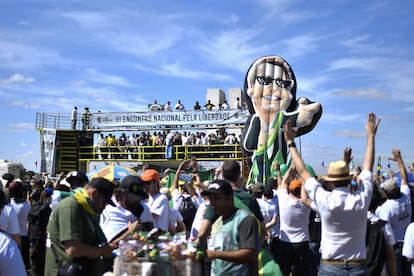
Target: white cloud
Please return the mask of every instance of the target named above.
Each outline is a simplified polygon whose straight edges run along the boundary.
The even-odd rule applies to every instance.
[[[17,74],[15,74],[11,76],[7,79],[4,79],[0,81],[7,84],[16,83],[30,83],[35,82],[35,80],[34,78],[29,76],[25,76],[21,74],[15,73]]]
[[[252,62],[257,58],[263,55],[263,53],[269,53],[270,45],[262,44],[252,44],[251,41],[255,39],[258,31],[252,30],[245,30],[235,29],[237,30],[223,31],[217,34],[213,37],[209,36],[204,38],[199,45],[199,47],[206,59],[225,67],[240,71],[245,72]]]
[[[63,58],[62,58],[59,52],[47,46],[43,46],[43,49],[38,46],[32,46],[29,44],[23,42],[13,41],[13,37],[9,37],[5,38],[4,34],[0,34],[0,56],[0,68],[6,69],[8,70],[17,68],[18,69],[27,70],[39,68],[44,67],[48,65],[53,65],[62,64],[68,62]]]
[[[333,132],[333,136],[342,136],[346,137],[355,138],[365,137],[366,135],[366,133],[365,132],[361,132],[346,130],[338,130]]]
[[[30,22],[26,21],[21,21],[17,22],[17,25],[20,26],[32,26],[32,24]]]
[[[34,129],[34,124],[26,123],[9,123],[8,125],[7,132],[14,133],[24,133],[29,131],[33,131]]]
[[[303,34],[305,35],[294,36],[284,40],[282,40],[281,44],[286,46],[285,55],[290,57],[294,57],[303,56],[307,55],[318,47],[317,41],[318,43],[321,39],[322,38],[318,35],[308,34]]]
[[[88,79],[93,82],[98,83],[107,84],[115,86],[131,87],[135,86],[129,82],[126,78],[119,76],[112,75],[101,73],[94,69],[87,69],[86,71]]]
[[[360,119],[360,116],[356,114],[347,114],[349,115],[340,114],[328,113],[324,113],[323,115],[323,119],[324,123],[335,124],[358,121],[357,120],[359,117]]]
[[[10,106],[21,107],[27,109],[37,109],[41,106],[40,105],[39,103],[29,102],[20,101],[16,101],[14,102],[10,102]]]
[[[356,70],[354,69],[363,70],[369,70],[376,67],[375,66],[379,63],[384,63],[377,58],[341,58],[331,62],[329,66],[329,70],[334,70],[349,69]]]
[[[346,90],[332,92],[333,97],[334,96],[345,97],[360,97],[372,99],[388,99],[389,95],[385,92],[377,89],[371,88],[367,88],[369,89]]]

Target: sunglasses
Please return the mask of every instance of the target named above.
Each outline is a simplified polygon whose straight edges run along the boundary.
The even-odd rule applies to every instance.
[[[264,85],[268,85],[274,81],[275,81],[277,87],[282,88],[287,88],[291,86],[292,84],[292,80],[288,80],[274,79],[270,77],[265,77],[257,76],[256,79],[259,83],[259,84]]]

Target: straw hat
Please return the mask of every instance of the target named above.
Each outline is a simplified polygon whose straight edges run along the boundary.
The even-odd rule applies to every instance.
[[[334,162],[331,162],[328,169],[328,175],[324,176],[320,178],[326,181],[339,181],[348,180],[352,179],[353,175],[349,173],[349,167],[348,165],[345,161],[342,160]]]

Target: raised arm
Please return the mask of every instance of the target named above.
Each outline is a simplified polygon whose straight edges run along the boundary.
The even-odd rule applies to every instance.
[[[353,158],[352,155],[352,149],[350,147],[346,147],[344,150],[343,157],[343,161],[344,161],[349,165]]]
[[[400,150],[396,148],[392,149],[393,157],[389,158],[389,160],[392,160],[398,163],[400,176],[401,178],[401,185],[408,185],[408,178],[407,171],[402,158]]]
[[[280,184],[281,186],[282,181],[282,177],[280,169],[280,163],[281,162],[277,161],[275,166],[275,170],[277,175],[276,180],[277,178],[277,189],[279,189]]]
[[[177,189],[178,189],[179,181],[181,172],[183,168],[183,167],[188,166],[188,165],[190,162],[190,160],[186,160],[182,161],[177,170],[174,177],[172,185],[172,190]]]
[[[292,162],[290,166],[286,172],[281,182],[281,184],[280,188],[283,189],[288,189],[289,183],[292,178],[293,178],[296,171],[295,164]]]
[[[375,137],[379,123],[380,123],[380,119],[376,120],[376,116],[373,112],[368,115],[368,120],[365,126],[367,137],[367,144],[363,170],[367,170],[371,172],[372,172],[374,162],[375,146]]]
[[[308,179],[312,177],[312,176],[306,169],[305,164],[298,151],[294,142],[294,139],[296,135],[296,131],[292,128],[292,122],[289,120],[287,120],[283,127],[285,139],[290,151],[291,157],[296,167],[296,171],[304,182]]]
[[[305,189],[305,187],[304,183],[302,183],[301,190],[301,202],[306,206],[311,209],[312,201],[309,197]]]

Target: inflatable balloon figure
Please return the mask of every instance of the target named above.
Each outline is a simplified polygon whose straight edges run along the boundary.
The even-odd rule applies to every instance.
[[[247,184],[257,182],[266,183],[268,178],[271,177],[271,168],[274,168],[277,161],[284,165],[287,161],[288,149],[282,132],[284,123],[288,120],[292,120],[292,124],[297,132],[297,137],[309,132],[313,129],[319,120],[322,114],[322,106],[318,103],[303,97],[297,98],[296,94],[297,86],[296,78],[292,69],[288,63],[282,58],[278,56],[265,56],[254,61],[246,74],[243,95],[249,110],[250,115],[246,123],[242,136],[242,147],[249,157],[249,164],[250,170]]]

